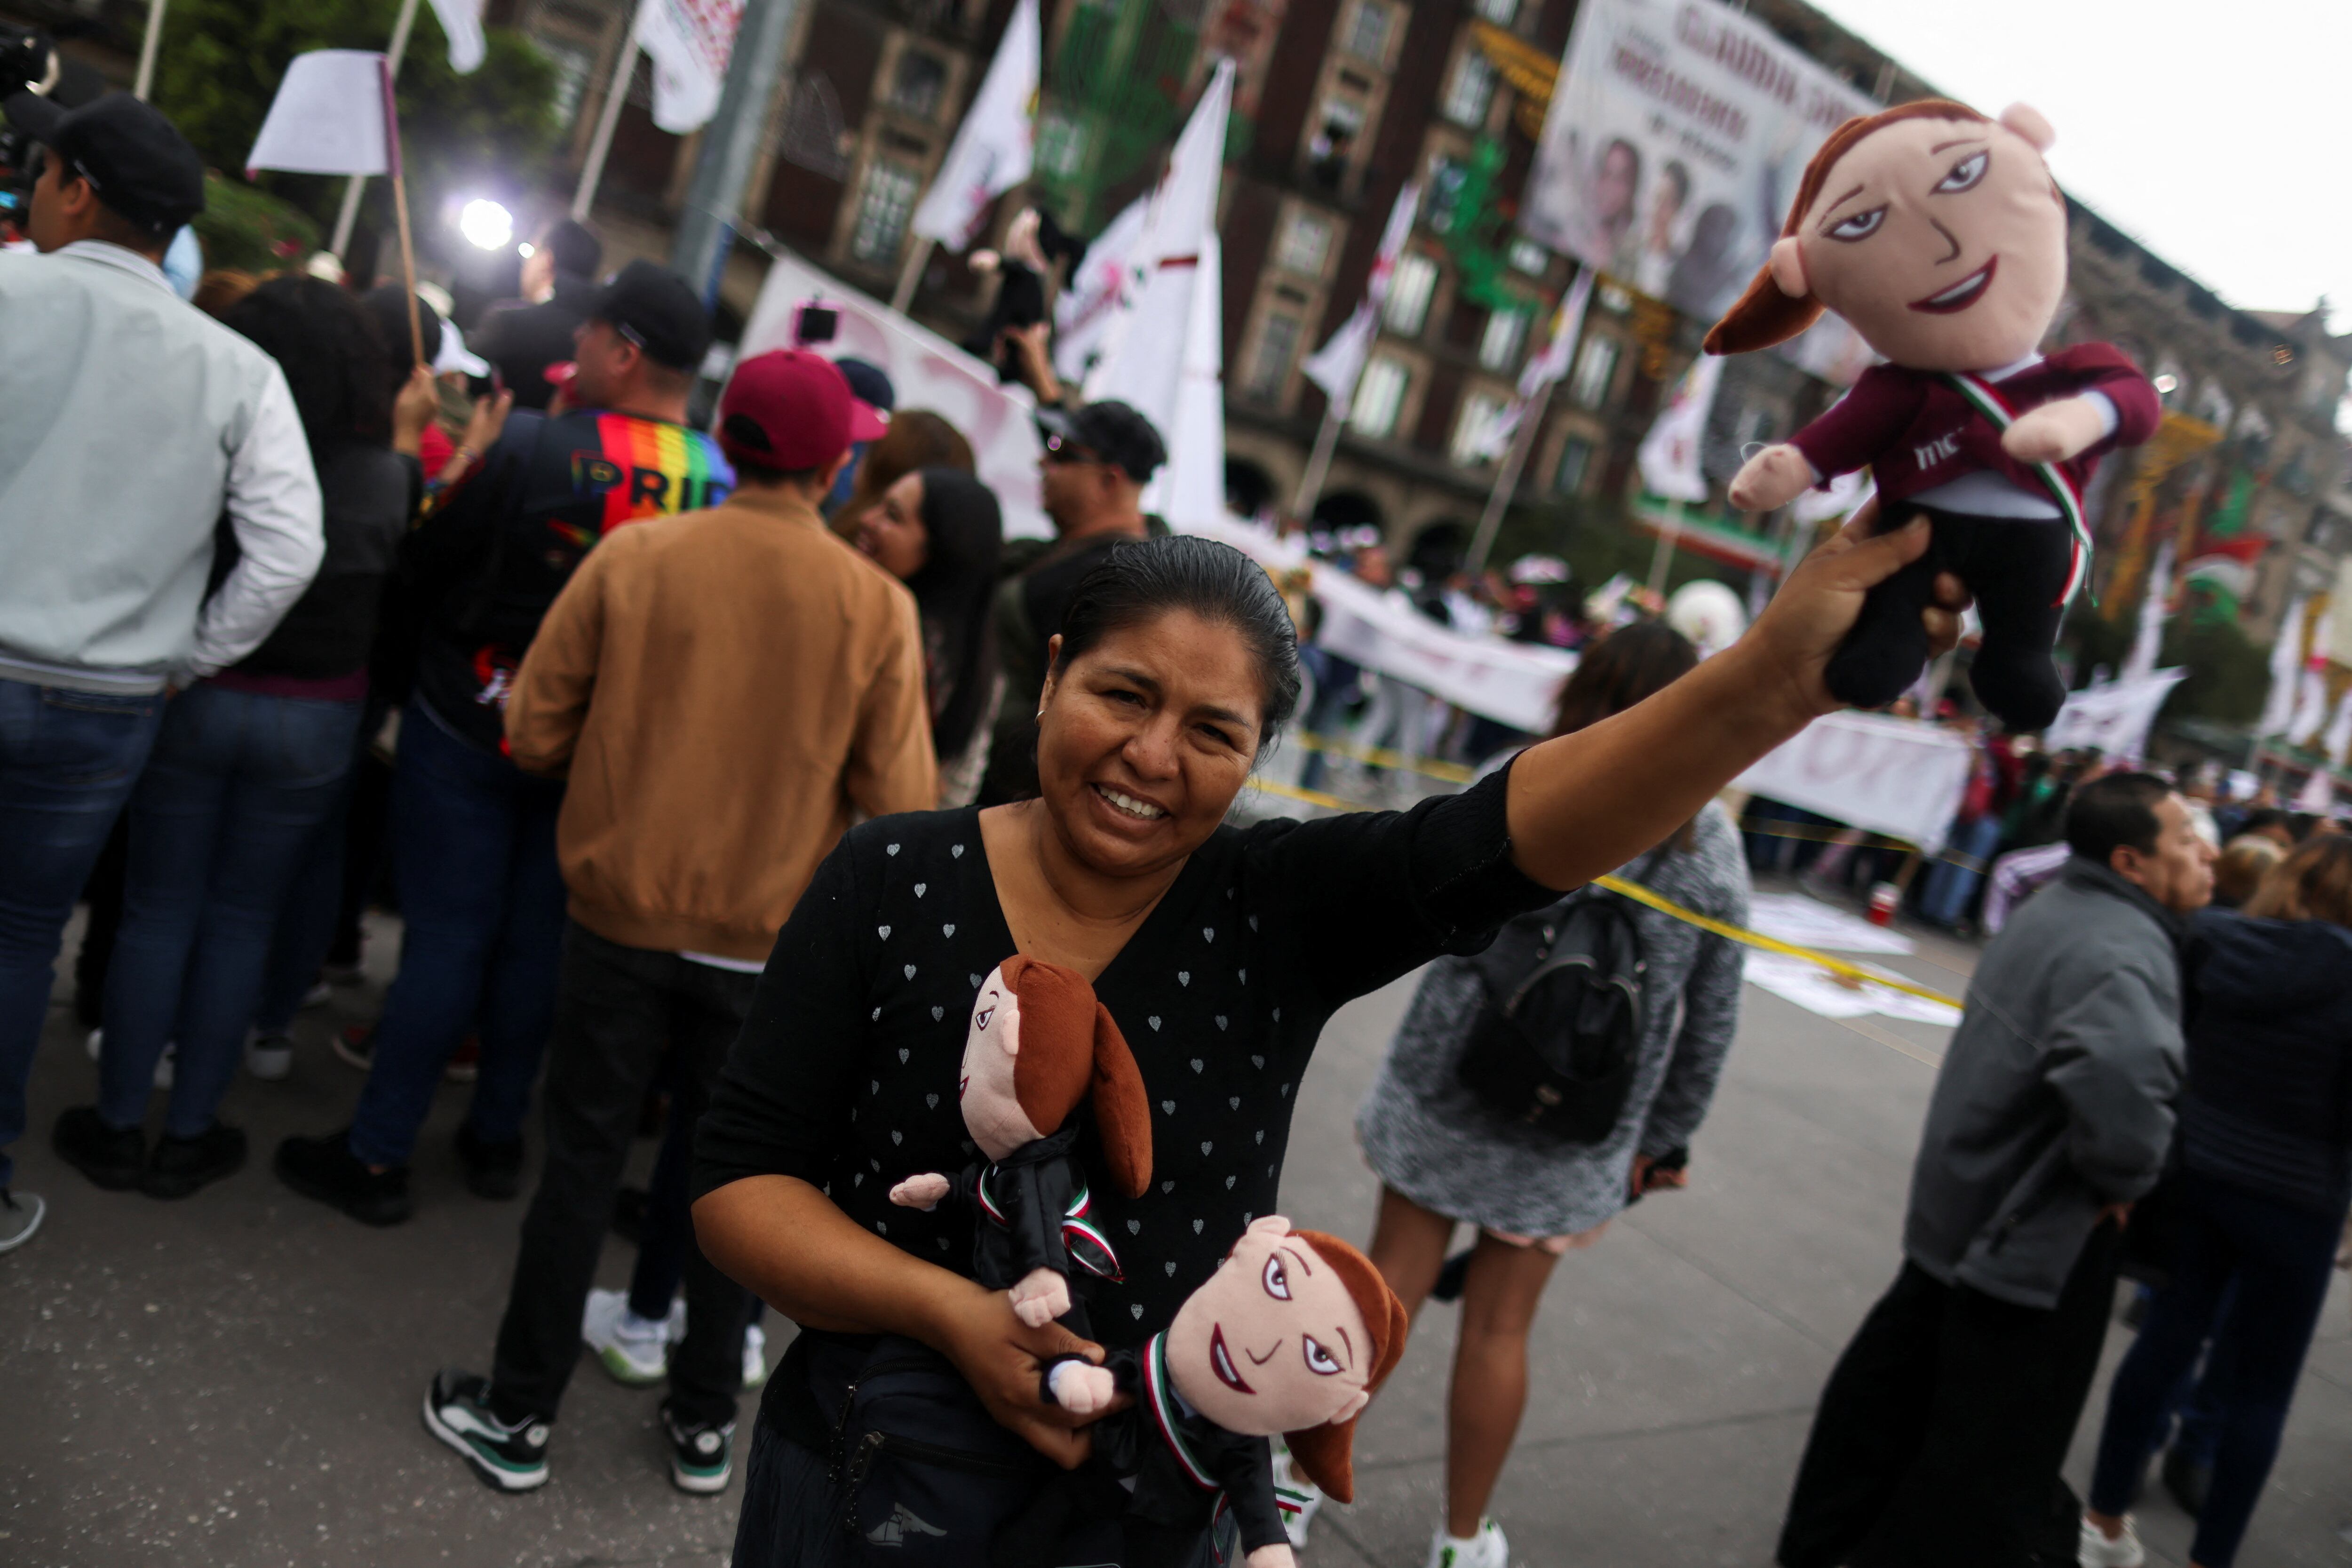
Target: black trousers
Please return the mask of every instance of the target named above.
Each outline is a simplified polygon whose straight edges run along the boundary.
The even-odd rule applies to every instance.
[[[2058,1476],[2098,1363],[2113,1304],[2120,1249],[2116,1230],[2104,1223],[2090,1237],[2054,1309],[2044,1310],[2007,1303],[1964,1285],[1944,1285],[1909,1261],[1843,1354],[1824,1391],[1797,1479],[1776,1557],[1782,1568],[2024,1568],[2074,1563],[2079,1507]]]
[[[573,922],[566,931],[544,1097],[547,1150],[543,1173],[524,1221],[516,1268],[496,1348],[492,1404],[505,1419],[527,1413],[551,1422],[580,1352],[582,1318],[645,1095],[668,1049],[679,1053],[670,1115],[698,1121],[750,1005],[758,976],[608,942]],[[685,1262],[688,1334],[670,1362],[668,1408],[684,1424],[724,1423],[735,1419],[749,1295],[691,1247]]]

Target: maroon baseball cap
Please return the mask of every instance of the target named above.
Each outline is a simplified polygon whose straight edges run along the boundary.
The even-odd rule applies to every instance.
[[[782,350],[755,355],[739,363],[720,400],[719,442],[729,458],[739,464],[787,472],[825,468],[856,443],[877,439],[888,426],[873,408],[855,396],[845,375],[833,362],[809,351]]]

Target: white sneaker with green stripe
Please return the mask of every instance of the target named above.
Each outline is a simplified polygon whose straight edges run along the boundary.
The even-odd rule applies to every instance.
[[[1429,1568],[1509,1568],[1509,1547],[1498,1525],[1492,1519],[1485,1519],[1473,1537],[1460,1538],[1447,1534],[1442,1522],[1435,1533],[1429,1560]]]
[[[525,1491],[543,1485],[549,1478],[546,1452],[551,1428],[545,1420],[529,1419],[511,1424],[500,1421],[488,1405],[488,1380],[452,1367],[439,1372],[429,1389],[421,1412],[425,1425],[435,1436],[459,1453],[486,1484],[503,1491]]]

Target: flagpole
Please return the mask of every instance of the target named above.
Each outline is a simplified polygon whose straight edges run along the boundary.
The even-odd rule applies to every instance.
[[[932,238],[918,237],[898,281],[891,301],[891,310],[902,315],[907,313],[937,242]]]
[[[587,221],[615,131],[643,48],[636,37],[633,18],[610,81],[586,154],[569,216],[576,222]]]
[[[1546,381],[1537,400],[1527,409],[1504,459],[1465,557],[1465,570],[1475,578],[1484,569],[1505,513],[1517,488],[1547,409],[1554,383]]]
[[[134,97],[142,101],[149,100],[165,16],[167,0],[150,0],[147,23],[142,47],[133,91]]]
[[[345,256],[358,212],[366,175],[354,175],[350,177],[328,250],[341,261]],[[386,51],[387,80],[396,79],[416,14],[419,0],[403,0]],[[414,268],[410,264],[410,293],[414,295]]]
[[[1303,521],[1309,520],[1319,497],[1335,454],[1337,441],[1345,421],[1344,400],[1327,395],[1327,407],[1307,466],[1294,500],[1293,512]]]
[[[1647,584],[1648,592],[1654,596],[1661,596],[1668,568],[1681,528],[1685,503],[1680,498],[1669,500],[1665,521],[1660,531]]]

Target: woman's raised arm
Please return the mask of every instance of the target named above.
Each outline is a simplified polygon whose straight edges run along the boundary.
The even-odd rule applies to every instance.
[[[1507,808],[1515,861],[1524,874],[1549,888],[1570,889],[1627,862],[1657,844],[1754,762],[1840,704],[1827,690],[1822,675],[1830,657],[1855,622],[1868,590],[1918,557],[1930,542],[1925,520],[1874,538],[1874,500],[1796,568],[1746,637],[1648,700],[1604,721],[1528,748],[1512,766]],[[1967,596],[1956,579],[1938,577],[1935,606],[1925,613],[1933,656],[1955,645]]]

